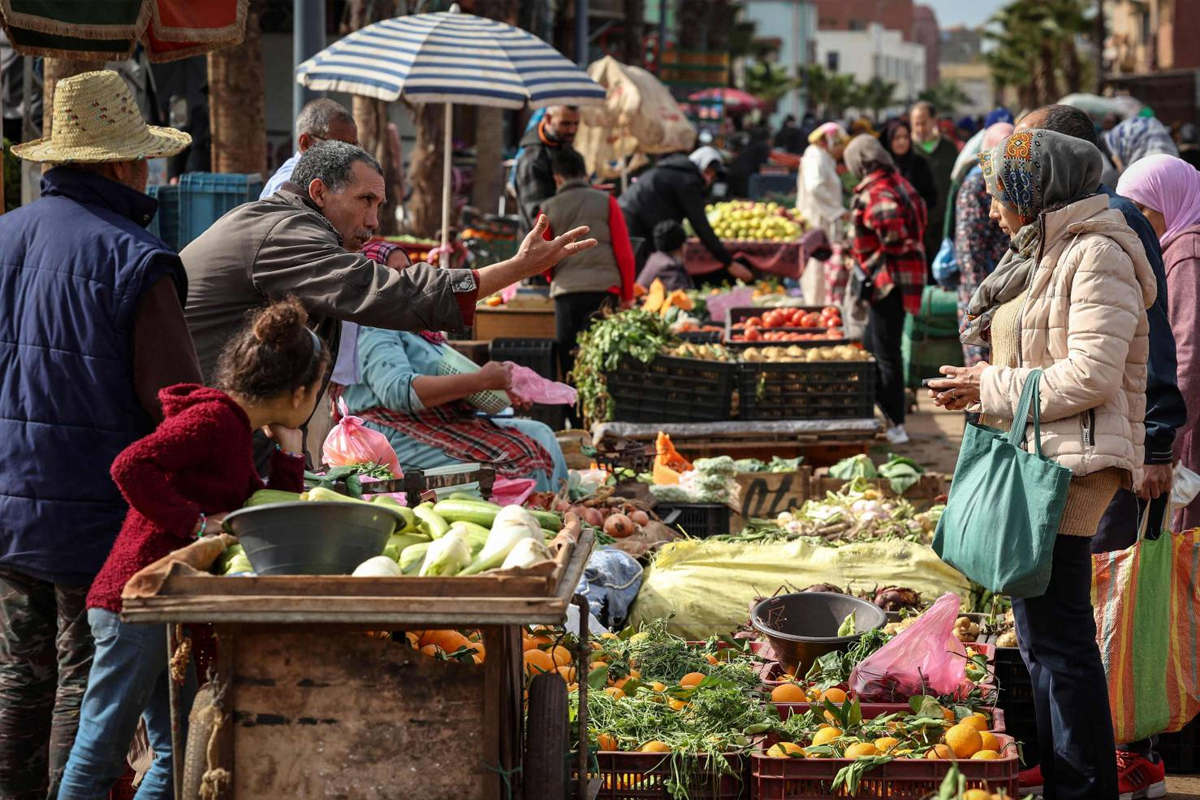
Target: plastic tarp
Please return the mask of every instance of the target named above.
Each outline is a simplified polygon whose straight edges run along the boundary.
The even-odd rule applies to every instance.
[[[829,583],[858,591],[889,585],[911,588],[931,599],[951,591],[966,599],[972,591],[966,577],[941,561],[929,546],[901,541],[858,543],[835,548],[799,541],[770,544],[759,544],[689,540],[664,545],[651,568],[645,572],[642,587],[630,616],[630,624],[635,626],[661,618],[670,618],[669,630],[692,641],[729,633],[748,620],[750,604],[756,597],[770,596],[783,585],[786,591],[797,591],[818,583]]]
[[[574,146],[584,157],[589,170],[606,179],[620,178],[622,160],[639,154],[648,155],[691,150],[696,140],[696,130],[667,88],[653,75],[640,67],[624,65],[608,56],[590,65],[587,74],[607,90],[605,104],[581,108],[582,120]]]

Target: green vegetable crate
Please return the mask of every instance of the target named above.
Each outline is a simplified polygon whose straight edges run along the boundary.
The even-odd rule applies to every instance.
[[[629,422],[712,422],[729,420],[731,413],[733,391],[736,385],[739,365],[735,362],[713,361],[665,356],[658,356],[646,364],[632,359],[623,359],[618,370],[606,375],[607,389],[613,400],[613,420]]]
[[[595,796],[596,800],[674,800],[678,797],[686,797],[690,800],[748,800],[752,797],[748,758],[737,755],[726,756],[730,771],[722,771],[705,756],[700,756],[700,769],[678,769],[679,765],[673,765],[673,758],[685,758],[667,753],[655,753],[603,751],[596,753],[591,781],[599,783],[599,792]],[[676,774],[696,776],[686,782],[686,786],[676,786]]]

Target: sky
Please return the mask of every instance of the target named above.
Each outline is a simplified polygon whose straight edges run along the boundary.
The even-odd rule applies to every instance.
[[[944,28],[962,25],[973,27],[985,23],[999,8],[1005,4],[1006,0],[919,0],[920,4],[930,5],[936,13],[938,19],[939,27]]]

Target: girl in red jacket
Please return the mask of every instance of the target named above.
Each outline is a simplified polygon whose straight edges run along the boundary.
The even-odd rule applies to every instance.
[[[329,352],[306,325],[307,314],[297,299],[290,298],[260,310],[221,355],[215,388],[180,383],[159,393],[166,418],[154,433],[128,447],[115,461],[110,472],[130,505],[126,521],[87,598],[88,620],[95,642],[95,654],[80,714],[80,724],[58,795],[63,800],[104,798],[124,769],[125,757],[139,718],[143,716],[155,758],[139,789],[139,800],[165,800],[173,795],[165,626],[129,624],[119,621],[122,588],[134,573],[200,536],[219,533],[222,518],[264,486],[254,467],[252,434],[260,428],[276,441],[269,488],[302,492],[304,462],[300,426],[310,417],[330,363]],[[195,690],[195,673],[189,675],[183,708],[188,708]]]

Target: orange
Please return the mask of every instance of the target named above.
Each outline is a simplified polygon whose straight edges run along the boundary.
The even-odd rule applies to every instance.
[[[532,636],[523,640],[523,649],[527,651],[551,644],[549,637],[543,636]]]
[[[959,721],[961,725],[967,725],[982,733],[989,729],[989,721],[986,715],[978,712],[966,717]]]
[[[431,644],[436,645],[446,652],[451,653],[471,644],[467,638],[455,630],[430,630],[425,632],[420,641],[422,646]]]
[[[845,749],[844,758],[856,758],[871,757],[877,755],[877,749],[872,743],[856,743]]]
[[[477,654],[473,654],[472,659],[473,663],[477,665],[484,663],[483,657]]]
[[[557,671],[557,666],[550,654],[544,651],[536,649],[524,651],[524,661],[526,673],[532,675]]]
[[[619,700],[627,696],[625,694],[620,688],[614,687],[609,687],[603,690],[615,700]]]
[[[811,745],[814,746],[819,746],[827,744],[835,740],[842,735],[842,731],[837,728],[830,727],[820,729],[813,735]]]
[[[992,733],[985,731],[980,733],[981,739],[981,750],[1000,751],[1000,744],[997,738]]]
[[[660,693],[666,690],[666,685],[657,681],[655,681],[650,684],[650,688],[654,691]]]
[[[944,744],[937,744],[932,749],[927,752],[925,758],[929,760],[952,760],[955,758],[954,751],[948,746]]]
[[[677,711],[681,710],[687,706],[687,702],[685,701],[674,698],[669,698],[667,701],[668,706],[673,710]]]
[[[801,687],[793,683],[783,683],[773,688],[771,694],[771,698],[773,702],[782,703],[798,703],[805,702],[806,699],[804,691]]]
[[[575,682],[576,671],[573,666],[559,666],[557,669],[557,673],[569,684]]]
[[[637,679],[641,679],[641,674],[639,670],[635,669],[630,669],[628,673],[630,677]]]
[[[640,749],[641,752],[663,753],[670,752],[670,747],[665,743],[658,740],[653,740],[644,744]]]
[[[706,676],[704,674],[697,672],[692,672],[682,677],[679,682],[682,687],[694,687],[703,681]]]
[[[804,749],[798,745],[788,742],[780,742],[769,748],[766,755],[773,758],[790,758],[788,757],[802,758],[805,756]]]
[[[839,688],[833,687],[824,691],[819,698],[822,702],[827,700],[836,704],[843,704],[847,699],[847,695],[845,691]]]
[[[558,666],[565,666],[571,663],[572,659],[572,655],[568,649],[560,645],[554,647],[552,653],[553,659]]]
[[[715,655],[711,654],[707,654],[706,659],[710,665],[717,665],[719,662]]]
[[[434,657],[443,652],[440,648],[435,645],[430,644],[420,647],[418,651],[427,656]]]
[[[873,744],[877,751],[881,753],[886,753],[893,749],[900,743],[898,739],[893,737],[882,737],[875,740]]]
[[[992,750],[979,750],[971,756],[971,760],[997,760],[1001,758],[1001,756],[999,752]]]
[[[968,758],[982,749],[982,738],[979,731],[969,725],[961,723],[950,728],[944,736],[945,743],[952,749],[957,758]]]
[[[602,733],[597,736],[597,742],[598,746],[601,751],[617,751],[619,748],[616,738],[610,734],[606,733]]]
[[[992,795],[985,790],[976,788],[967,791],[962,795],[963,800],[991,800]]]
[[[414,632],[408,632],[405,634],[408,644],[414,649],[419,649],[420,645],[419,642],[420,636]]]
[[[949,722],[954,723],[956,720],[955,714],[953,710],[946,708],[942,708],[942,712],[945,719]]]
[[[614,682],[613,685],[617,688],[624,690],[625,685],[631,680],[633,680],[632,676],[627,676]]]

